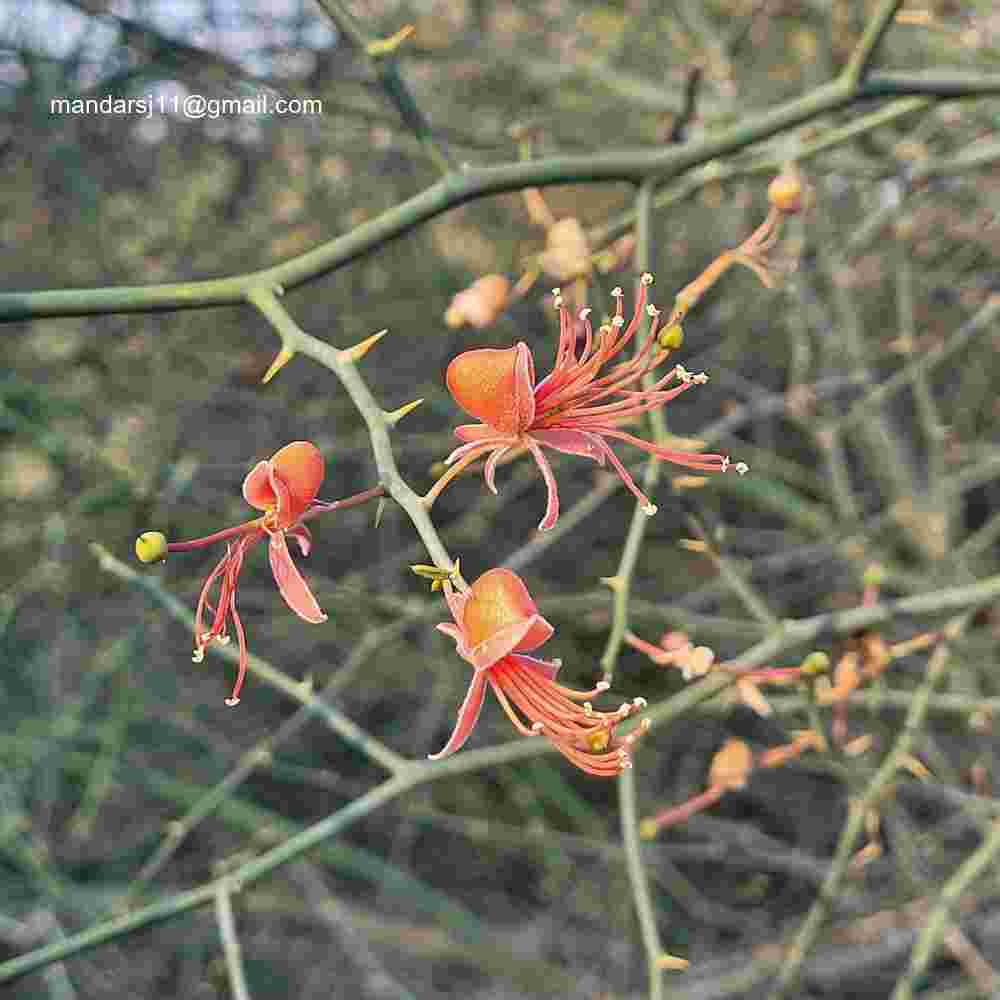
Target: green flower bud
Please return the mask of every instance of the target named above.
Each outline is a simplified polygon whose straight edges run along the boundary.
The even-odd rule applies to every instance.
[[[162,532],[150,531],[142,534],[135,540],[135,550],[137,558],[142,562],[147,564],[164,560],[167,554],[168,548],[167,538]]]

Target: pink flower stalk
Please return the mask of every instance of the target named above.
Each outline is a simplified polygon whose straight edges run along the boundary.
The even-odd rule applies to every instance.
[[[598,776],[614,776],[630,765],[630,747],[647,727],[643,726],[622,739],[615,734],[614,727],[646,705],[641,697],[623,704],[616,712],[594,711],[589,700],[610,687],[602,680],[591,691],[579,691],[555,683],[559,662],[542,660],[524,654],[534,651],[552,636],[554,629],[539,613],[523,581],[512,571],[494,568],[483,575],[464,591],[457,591],[448,580],[443,587],[455,624],[441,623],[436,628],[455,639],[458,653],[475,668],[452,734],[444,748],[429,758],[436,761],[457,751],[466,741],[478,719],[488,682],[517,731],[524,735],[544,734],[560,753],[585,772]]]
[[[226,540],[226,552],[205,581],[197,605],[194,633],[194,662],[201,662],[208,643],[215,640],[226,644],[229,640],[228,625],[231,620],[239,646],[239,670],[231,695],[225,702],[229,707],[237,704],[246,673],[248,656],[245,633],[236,602],[238,580],[247,551],[265,538],[269,538],[269,561],[276,585],[289,608],[308,623],[322,623],[326,618],[309,587],[292,561],[285,536],[294,537],[304,557],[311,549],[311,534],[302,521],[309,512],[329,509],[333,506],[315,499],[324,476],[324,460],[317,448],[309,442],[297,441],[284,446],[268,460],[259,462],[246,477],[243,484],[243,494],[250,506],[265,512],[262,516],[237,526],[195,540],[165,543],[165,552],[187,551]],[[215,585],[219,590],[214,600],[210,596]],[[144,557],[137,543],[137,552]]]
[[[608,461],[650,516],[657,507],[642,493],[609,444],[608,439],[622,440],[673,464],[702,471],[725,471],[730,458],[717,454],[701,454],[659,447],[621,429],[621,424],[665,404],[708,377],[690,374],[678,364],[647,388],[640,381],[669,355],[670,349],[658,340],[659,310],[646,303],[646,291],[653,277],[645,273],[640,280],[634,312],[628,324],[623,314],[623,291],[615,288],[616,315],[594,335],[586,308],[574,319],[557,292],[556,301],[560,314],[560,338],[552,371],[536,385],[533,353],[524,341],[508,349],[478,349],[462,353],[449,364],[446,376],[447,387],[460,407],[481,423],[456,427],[455,434],[463,443],[444,460],[451,467],[435,484],[424,499],[430,504],[456,475],[476,459],[485,457],[484,477],[487,487],[496,494],[495,473],[499,460],[514,448],[529,450],[540,469],[548,490],[547,509],[538,529],[549,530],[557,521],[559,504],[556,481],[542,449],[547,448],[592,459],[602,465]],[[632,357],[615,361],[636,336],[647,313],[652,327]],[[578,331],[583,327],[583,345],[578,348]]]

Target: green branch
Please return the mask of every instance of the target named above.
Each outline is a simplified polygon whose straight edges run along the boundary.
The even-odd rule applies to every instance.
[[[855,88],[840,79],[821,86],[803,96],[695,142],[656,150],[624,150],[547,158],[450,173],[435,184],[348,233],[273,267],[225,278],[152,285],[0,293],[0,323],[42,317],[166,311],[240,304],[252,287],[293,288],[339,268],[453,208],[479,198],[529,187],[572,183],[641,182],[650,178],[659,184],[718,157],[726,156],[827,113],[875,98],[914,95],[952,99],[1000,94],[1000,75],[953,74],[876,75]]]

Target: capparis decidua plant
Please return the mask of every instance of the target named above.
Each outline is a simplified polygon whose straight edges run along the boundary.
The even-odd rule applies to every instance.
[[[149,782],[187,810],[139,863],[127,895],[114,897],[115,913],[0,963],[0,984],[199,906],[214,905],[234,996],[267,991],[264,973],[247,983],[231,899],[309,852],[338,864],[353,848],[343,834],[420,786],[504,765],[516,781],[534,782],[534,765],[544,753],[560,754],[557,787],[536,814],[557,812],[587,836],[562,831],[567,857],[596,848],[603,865],[627,875],[644,956],[649,1000],[662,1000],[664,971],[683,971],[689,962],[666,952],[664,932],[691,941],[693,991],[785,998],[801,993],[800,978],[846,884],[855,877],[850,920],[916,903],[926,916],[892,999],[909,1000],[942,946],[985,996],[995,991],[996,973],[963,934],[967,911],[957,905],[1000,856],[984,746],[999,704],[983,656],[1000,590],[978,561],[1000,533],[993,514],[963,541],[968,493],[996,479],[996,451],[962,427],[963,414],[942,392],[945,360],[969,349],[1000,317],[1000,297],[947,260],[945,291],[956,296],[955,313],[938,314],[919,280],[932,273],[913,261],[937,246],[899,207],[938,190],[926,182],[998,160],[993,121],[981,107],[955,131],[974,148],[956,151],[950,130],[959,100],[1000,94],[1000,77],[967,66],[951,71],[871,73],[871,63],[890,29],[894,35],[958,16],[932,4],[933,10],[902,10],[899,0],[833,5],[796,42],[807,45],[818,22],[831,34],[830,58],[808,65],[811,73],[839,63],[843,69],[811,90],[751,113],[738,103],[753,84],[731,72],[734,52],[796,15],[770,5],[680,5],[680,14],[613,4],[610,18],[581,16],[580,34],[606,27],[650,53],[665,23],[672,38],[710,38],[723,16],[741,21],[711,44],[711,65],[691,67],[683,94],[617,66],[632,52],[609,45],[597,61],[559,24],[560,52],[620,106],[636,146],[579,135],[580,152],[551,154],[568,129],[498,132],[515,140],[519,153],[505,162],[502,144],[467,133],[467,151],[451,138],[463,125],[435,128],[414,99],[402,74],[401,57],[412,34],[393,25],[386,39],[372,34],[355,11],[367,5],[319,0],[411,133],[391,157],[414,151],[426,161],[403,172],[372,170],[370,176],[412,185],[421,167],[442,177],[386,208],[359,202],[340,218],[318,213],[290,241],[271,244],[271,259],[244,274],[152,284],[0,294],[0,321],[196,310],[213,306],[269,326],[281,347],[262,380],[271,383],[293,360],[314,362],[338,381],[282,414],[296,429],[246,445],[243,492],[256,517],[200,538],[173,542],[157,529],[139,535],[134,551],[143,564],[217,545],[221,550],[189,612],[155,573],[91,545],[102,569],[133,586],[194,632],[194,659],[226,658],[238,672],[226,705],[238,704],[247,674],[298,705],[298,712],[244,753],[237,766],[208,791],[152,774]],[[657,872],[665,891],[693,911],[689,925],[652,890],[641,843],[748,792],[764,794],[778,767],[824,781],[823,796],[837,811],[838,833],[794,846],[770,836],[748,863],[756,808],[717,826],[745,851],[728,851],[724,843],[698,844],[696,829],[683,849],[747,878],[755,895],[708,901],[665,864]],[[418,493],[400,472],[397,426],[422,401],[411,399],[412,373],[404,346],[378,391],[363,371],[400,343],[376,333],[350,349],[334,346],[389,321],[377,294],[350,312],[322,295],[310,305],[300,287],[377,252],[365,291],[391,288],[414,322],[408,336],[457,338],[425,394],[434,398],[428,421],[459,428],[443,473],[430,473]],[[276,781],[292,770],[274,757],[282,741],[314,719],[349,748],[364,774],[336,784],[341,800],[318,819],[265,817],[246,802],[229,800],[249,774],[268,769]],[[237,596],[242,571],[266,541],[271,574],[286,606],[337,652],[318,659],[286,655],[286,672],[249,654],[246,588]],[[507,527],[502,539],[496,503],[474,482],[465,494],[485,550],[473,554],[469,533],[461,537],[469,584],[434,521],[439,496],[457,501],[459,475],[478,472],[495,495],[499,466],[519,461],[540,510],[539,531]],[[140,898],[204,819],[216,812],[254,838],[213,879],[145,903]],[[352,589],[398,569],[372,539],[384,510],[406,517],[427,553],[413,569],[432,584],[431,600]],[[350,537],[352,580],[335,595],[312,576],[315,595],[288,546],[328,571],[340,556],[306,525],[315,518],[376,500],[378,512]],[[338,496],[344,425],[326,397],[346,395],[368,431],[376,485],[342,500],[319,500],[320,489]],[[399,272],[385,266],[387,243],[463,207],[433,235],[462,278],[416,261],[427,298],[468,286],[431,310],[396,276],[412,264],[412,243],[400,244]],[[61,882],[41,870],[41,836],[24,850],[18,838],[36,835],[31,788],[8,825],[4,857],[31,873],[47,914],[67,907]],[[448,734],[413,724],[415,707],[402,684],[423,685],[419,669],[466,687]],[[490,42],[518,19],[478,3],[461,46],[439,45],[421,51],[430,61],[461,50],[462,74],[479,72],[465,40]],[[340,704],[338,693],[370,666],[370,682],[407,728],[366,729],[359,698]],[[689,324],[686,317],[736,264],[749,269],[764,286]],[[94,772],[89,787],[111,785],[107,761],[128,744],[122,727],[95,727],[100,767],[74,744],[66,771],[81,765]],[[314,206],[306,197],[308,143],[280,182],[276,202],[291,217]],[[728,936],[718,925],[750,928],[723,979],[693,958]],[[962,823],[962,839],[921,812],[891,816],[915,787]],[[458,836],[495,837],[493,802],[484,794],[488,824],[444,814],[437,801],[419,821],[453,823]],[[476,747],[484,733],[472,735],[495,698],[520,737]],[[952,32],[977,59],[992,27],[980,3],[961,15],[977,29]],[[593,471],[593,486],[571,507],[559,504],[564,467]],[[945,779],[953,741],[974,757],[970,792]],[[602,210],[619,198],[587,200],[591,184],[631,186],[633,201],[616,218]],[[542,579],[563,582],[567,558],[597,539],[569,593],[545,592]],[[159,516],[181,526],[192,514],[182,491],[156,496]],[[691,417],[693,397],[676,398],[707,382],[698,399],[717,418],[680,438],[677,426]],[[684,281],[696,277],[659,307],[649,300],[665,262]],[[316,162],[337,197],[351,188],[346,156]],[[333,627],[334,600],[355,601],[361,639]],[[725,732],[733,709],[773,735],[764,740]],[[489,230],[532,224],[524,246],[495,246]],[[922,746],[932,715],[945,715],[950,726],[945,748]],[[671,760],[697,718],[698,739],[680,753],[714,752],[694,767]],[[617,492],[631,512],[580,526]],[[385,655],[391,640],[425,645],[423,660]],[[773,887],[792,884],[793,907],[814,893],[801,922]],[[252,720],[252,705],[226,716],[219,705],[198,706],[211,719]],[[499,196],[494,217],[475,221],[471,202]],[[534,308],[554,334],[551,343],[521,321]],[[773,295],[783,262],[798,257],[799,275]],[[459,695],[428,687],[426,700],[449,712]],[[616,792],[621,839],[608,835],[607,798]],[[499,933],[484,946],[496,968],[506,965]],[[331,790],[330,775],[295,767],[296,776]],[[676,541],[694,563],[656,561]],[[635,992],[634,961],[622,960],[622,990]],[[877,323],[863,283],[880,284]],[[388,383],[403,372],[406,394],[388,399]],[[205,740],[224,757],[240,738]],[[802,593],[787,601],[790,573],[801,573]],[[0,600],[0,638],[7,638],[8,595]],[[69,739],[90,740],[81,711]],[[470,923],[450,910],[464,949]],[[902,616],[919,621],[901,642],[896,623]],[[558,285],[550,298],[534,290],[543,275]],[[3,431],[19,421],[0,397]],[[456,646],[435,639],[430,624],[451,613],[438,627]],[[246,364],[240,393],[264,364]],[[346,220],[339,235],[297,252]],[[866,216],[854,234],[838,216]],[[160,274],[166,264],[146,255],[147,274]],[[403,808],[385,824],[417,821]],[[854,601],[857,578],[865,576],[865,596]],[[61,979],[44,982],[50,992],[67,991]],[[314,670],[330,685],[314,691]],[[676,537],[688,523],[698,539]],[[15,921],[0,929],[6,947]]]

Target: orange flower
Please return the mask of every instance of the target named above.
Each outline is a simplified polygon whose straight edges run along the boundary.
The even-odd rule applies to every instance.
[[[525,654],[534,651],[553,635],[553,627],[541,616],[522,579],[507,569],[493,569],[484,574],[465,591],[457,591],[449,580],[442,585],[455,623],[444,623],[436,627],[456,641],[458,653],[474,667],[474,673],[452,733],[444,748],[429,759],[436,760],[456,752],[466,741],[478,719],[488,682],[517,731],[524,735],[544,734],[560,753],[585,772],[599,776],[612,776],[631,765],[629,747],[646,728],[642,726],[623,739],[615,734],[614,727],[646,705],[642,698],[622,704],[616,712],[594,711],[589,700],[610,686],[602,680],[591,691],[578,691],[555,683],[559,662],[542,660]]]
[[[292,561],[285,536],[293,537],[305,557],[311,548],[311,536],[303,521],[306,516],[345,504],[326,504],[315,498],[324,476],[324,461],[316,446],[303,440],[287,444],[268,460],[259,462],[246,477],[243,484],[243,494],[249,505],[265,512],[261,517],[199,539],[169,543],[157,532],[144,533],[136,543],[137,556],[147,562],[162,557],[168,552],[188,551],[226,540],[226,553],[209,575],[201,591],[195,616],[194,661],[201,662],[206,645],[214,640],[224,643],[229,641],[228,626],[231,621],[239,646],[239,672],[227,705],[237,705],[246,672],[248,655],[244,628],[236,604],[237,583],[247,551],[266,537],[269,541],[269,557],[272,573],[280,593],[291,610],[307,622],[318,623],[327,620],[309,587]],[[211,592],[217,584],[218,592],[213,602]],[[206,611],[212,618],[207,624]]]
[[[426,499],[431,503],[452,478],[473,461],[486,456],[484,475],[487,487],[496,494],[494,479],[498,460],[512,449],[523,448],[531,452],[547,484],[548,502],[539,530],[548,530],[556,523],[559,507],[556,482],[542,450],[548,448],[610,464],[650,516],[657,508],[639,489],[608,443],[608,438],[624,441],[664,460],[702,471],[724,471],[730,459],[720,454],[700,454],[663,448],[619,429],[622,424],[640,414],[659,407],[708,378],[691,374],[678,364],[647,389],[640,380],[670,355],[669,342],[658,338],[659,311],[646,304],[646,290],[653,280],[647,273],[640,280],[634,313],[628,324],[623,316],[622,289],[615,289],[616,315],[594,335],[586,309],[576,321],[557,296],[561,325],[560,339],[552,372],[536,384],[533,354],[524,341],[508,349],[477,349],[461,354],[450,363],[445,380],[457,404],[481,423],[459,426],[454,433],[464,443],[445,460],[451,467],[428,492]],[[651,328],[636,355],[608,366],[637,335],[647,313],[652,319]],[[579,327],[585,336],[582,351],[577,345]]]

